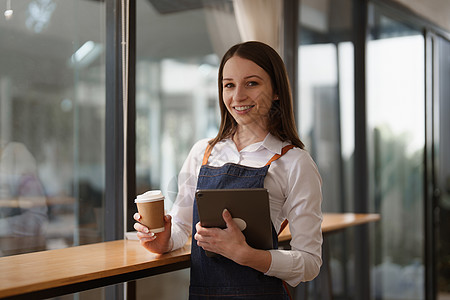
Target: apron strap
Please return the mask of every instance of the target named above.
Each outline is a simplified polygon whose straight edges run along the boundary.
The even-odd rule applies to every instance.
[[[202,166],[206,165],[208,161],[208,160],[213,148],[209,143],[205,151],[202,163]]]
[[[291,149],[295,147],[294,145],[288,145],[284,147],[283,146],[281,153],[282,154],[275,154],[266,164],[266,166],[270,164],[278,159],[286,153]],[[202,166],[207,164],[208,160],[213,148],[209,143],[205,151],[202,163]]]
[[[288,224],[288,220],[286,218],[282,223],[280,227],[280,229],[278,233],[278,236],[281,234]]]
[[[282,154],[275,154],[269,161],[266,165],[270,165],[271,163],[279,158],[289,151],[290,149],[294,148],[294,145],[288,145],[284,147],[283,146],[281,153]],[[288,224],[288,220],[286,218],[281,225],[278,234],[279,236],[281,233],[285,228]]]
[[[272,162],[277,160],[278,159],[286,153],[291,149],[295,147],[294,145],[288,145],[284,147],[283,146],[281,153],[282,154],[275,154],[266,164],[266,166],[271,164]]]

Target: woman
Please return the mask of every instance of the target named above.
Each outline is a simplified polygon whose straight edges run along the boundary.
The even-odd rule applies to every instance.
[[[317,276],[321,265],[321,246],[322,242],[321,227],[321,179],[316,166],[298,136],[294,120],[291,93],[284,64],[274,49],[260,42],[247,42],[233,46],[224,56],[219,67],[219,102],[221,113],[221,123],[218,135],[212,140],[201,140],[194,145],[182,168],[179,178],[179,192],[170,216],[165,216],[166,230],[158,234],[149,233],[148,229],[136,222],[135,227],[142,245],[150,251],[157,253],[163,253],[183,247],[192,231],[191,272],[190,299],[232,298],[245,299],[288,299],[282,280],[294,286],[303,281],[308,281]],[[253,188],[264,187],[269,191],[271,218],[275,232],[279,231],[284,220],[288,219],[292,237],[290,250],[259,250],[250,247],[228,211],[223,211],[223,217],[227,225],[227,229],[205,228],[200,225],[194,195],[196,189]],[[205,250],[221,254],[220,258],[210,258],[205,255]],[[134,219],[139,220],[140,216],[136,214]],[[241,177],[234,176],[238,171]],[[274,234],[274,246],[277,241]]]

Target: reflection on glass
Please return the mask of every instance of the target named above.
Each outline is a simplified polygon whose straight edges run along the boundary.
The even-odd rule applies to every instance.
[[[15,0],[10,2],[14,13],[8,18],[0,17],[1,40],[0,45],[0,256],[43,250],[61,248],[82,244],[102,241],[102,216],[104,181],[105,66],[104,59],[104,2],[94,1]],[[86,42],[94,48],[78,60],[71,59]]]
[[[137,1],[137,46],[136,79],[136,175],[138,194],[150,189],[161,189],[168,200],[165,207],[169,210],[177,194],[177,178],[179,170],[193,144],[201,138],[216,136],[219,116],[217,101],[217,72],[219,59],[230,46],[240,41],[240,37],[235,19],[232,2],[201,2],[175,6],[163,5],[157,1]],[[164,31],[159,30],[164,23]]]
[[[333,200],[324,203],[324,210],[328,212],[338,212],[344,210],[340,201],[341,187],[340,176],[341,168],[340,159],[348,161],[352,158],[354,146],[353,133],[353,66],[352,62],[353,56],[353,48],[350,42],[343,42],[338,45],[330,44],[323,44],[301,45],[299,51],[299,80],[300,94],[299,113],[300,111],[299,124],[302,138],[317,161],[324,183],[324,198]]]
[[[376,299],[424,299],[424,293],[424,230],[423,212],[424,198],[424,147],[425,143],[424,78],[424,39],[420,31],[416,31],[384,16],[375,9],[378,22],[372,25],[372,39],[367,46],[367,106],[369,149],[369,164],[370,203],[373,210],[381,214],[382,218],[376,230],[372,248],[375,256],[372,272],[372,290]]]
[[[1,200],[0,220],[1,254],[5,255],[22,253],[30,251],[37,251],[46,249],[45,236],[45,229],[48,224],[48,210],[45,194],[41,180],[39,178],[37,166],[35,159],[23,143],[13,142],[4,142],[0,147],[0,202]]]
[[[51,0],[34,0],[29,3],[28,7],[26,23],[27,28],[34,31],[34,32],[39,33],[43,31],[48,25],[51,17],[57,5]]]
[[[166,209],[170,209],[177,193],[177,179],[178,173],[193,143],[201,138],[214,136],[217,131],[217,83],[216,85],[218,58],[214,54],[187,59],[161,58],[159,62],[151,62],[144,60],[138,60],[137,67],[137,78],[146,78],[159,84],[144,84],[137,88],[137,107],[136,134],[137,144],[136,153],[137,161],[136,168],[138,185],[137,190],[138,194],[150,189],[161,189],[166,197]]]

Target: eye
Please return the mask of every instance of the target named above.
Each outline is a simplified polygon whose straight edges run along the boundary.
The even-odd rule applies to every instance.
[[[258,84],[259,83],[255,81],[251,81],[246,84],[249,86],[257,86]]]
[[[232,83],[226,83],[225,85],[224,83],[224,88],[230,88],[234,87],[234,84]]]

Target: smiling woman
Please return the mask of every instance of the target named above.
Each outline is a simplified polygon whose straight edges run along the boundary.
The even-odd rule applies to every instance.
[[[213,295],[238,296],[242,299],[289,299],[283,280],[292,286],[316,278],[320,268],[322,236],[321,231],[321,179],[315,164],[298,137],[293,116],[292,101],[284,64],[274,49],[264,43],[253,41],[235,45],[226,52],[221,61],[218,78],[219,90],[219,104],[221,111],[221,124],[218,135],[212,140],[202,139],[193,146],[180,172],[180,179],[189,174],[188,180],[179,180],[177,199],[165,221],[167,230],[158,234],[149,233],[148,228],[138,222],[134,226],[142,245],[151,252],[160,253],[175,250],[185,245],[188,238],[192,237],[189,299],[208,299]],[[250,246],[229,211],[225,209],[222,216],[226,224],[225,229],[203,227],[199,220],[195,191],[203,189],[266,188],[269,193],[270,220],[272,224],[273,246],[269,251]],[[291,251],[279,250],[277,234],[286,218],[289,222],[292,236]],[[216,252],[220,256],[212,258],[205,252]],[[135,220],[140,221],[140,214],[135,214]]]

